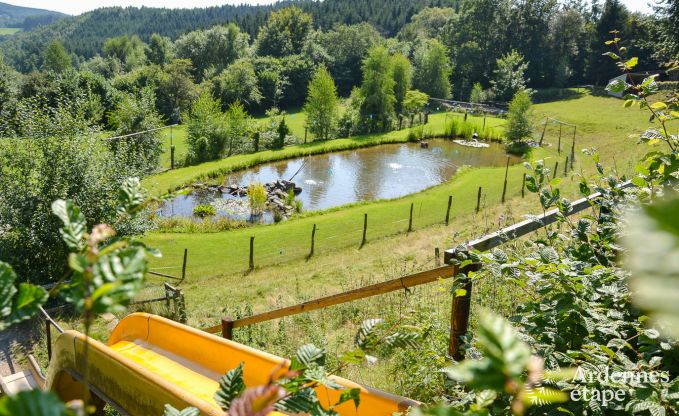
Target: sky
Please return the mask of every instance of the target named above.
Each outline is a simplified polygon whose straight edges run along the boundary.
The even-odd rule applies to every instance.
[[[3,2],[21,6],[32,7],[57,11],[74,15],[102,7],[117,6],[136,6],[182,8],[201,7],[205,7],[228,4],[263,4],[272,3],[274,0],[193,0],[189,1],[183,0],[144,0],[140,1],[118,0],[69,0],[58,2],[54,2],[54,0],[3,0]],[[648,5],[649,1],[655,0],[622,0],[631,10],[650,13],[651,9]]]

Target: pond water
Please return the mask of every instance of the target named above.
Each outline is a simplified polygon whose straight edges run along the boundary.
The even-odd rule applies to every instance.
[[[392,144],[319,155],[264,164],[242,171],[227,174],[221,184],[245,186],[257,182],[264,184],[281,179],[291,180],[303,190],[296,198],[302,202],[304,211],[326,209],[356,202],[395,198],[418,192],[447,181],[463,166],[504,166],[508,158],[502,145],[493,144],[488,148],[475,148],[463,146],[444,139],[428,140],[429,148],[421,148],[420,143]],[[194,207],[199,204],[213,204],[220,215],[242,220],[251,220],[246,198],[238,198],[225,193],[203,190],[199,190],[176,198],[165,203],[158,212],[162,216],[192,216]],[[271,222],[274,218],[269,212],[255,219],[261,222]],[[519,163],[519,158],[511,156],[510,163]]]

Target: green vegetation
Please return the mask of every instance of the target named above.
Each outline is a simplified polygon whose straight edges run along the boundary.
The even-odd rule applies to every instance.
[[[216,209],[211,205],[210,205],[201,204],[194,207],[193,212],[194,216],[201,218],[211,217],[216,215]]]
[[[529,138],[532,132],[533,126],[532,104],[529,91],[524,90],[518,90],[509,105],[507,116],[506,136],[513,144]]]
[[[3,27],[1,28],[0,29],[0,36],[14,35],[22,30],[21,28],[15,28]]]
[[[258,183],[253,183],[248,188],[248,199],[252,215],[258,215],[262,213],[266,207],[266,203],[267,195],[266,189],[263,185]]]

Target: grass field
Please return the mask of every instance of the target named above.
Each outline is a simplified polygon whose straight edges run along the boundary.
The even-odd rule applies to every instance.
[[[23,29],[19,28],[12,28],[2,27],[4,28],[0,28],[0,36],[7,35],[11,35],[16,34],[16,33],[21,31]]]

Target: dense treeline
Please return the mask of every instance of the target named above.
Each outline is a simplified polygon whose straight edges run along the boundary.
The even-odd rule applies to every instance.
[[[0,27],[20,28],[25,30],[29,30],[40,25],[47,25],[57,20],[66,16],[62,13],[39,9],[17,6],[0,2]]]
[[[18,34],[5,42],[1,49],[7,60],[23,72],[41,68],[41,50],[47,42],[56,39],[63,43],[68,50],[78,58],[90,58],[99,53],[106,39],[127,34],[135,34],[147,42],[154,33],[174,39],[187,32],[207,28],[219,24],[234,23],[253,38],[264,24],[272,11],[295,4],[312,15],[317,27],[328,29],[337,24],[353,24],[368,21],[386,36],[394,36],[415,13],[426,7],[433,6],[454,5],[458,0],[327,0],[320,2],[309,0],[289,0],[266,6],[230,5],[206,8],[182,9],[168,9],[127,7],[102,8],[73,18],[68,18],[51,25],[39,28],[29,33]]]

